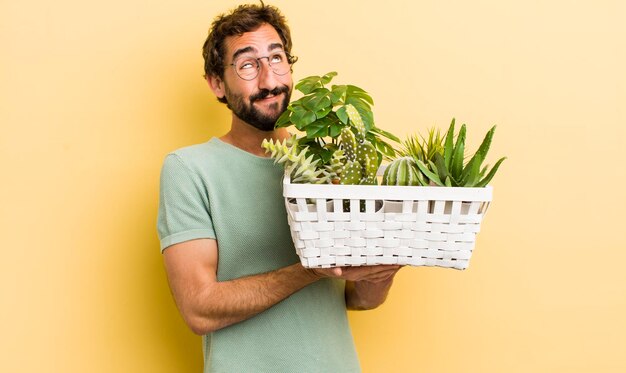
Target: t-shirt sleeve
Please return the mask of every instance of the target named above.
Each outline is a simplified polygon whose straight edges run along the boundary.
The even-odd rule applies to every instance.
[[[204,238],[215,238],[215,234],[209,208],[207,191],[200,177],[185,165],[182,159],[175,154],[171,154],[166,157],[161,171],[160,182],[160,190],[157,229],[160,242],[161,251],[172,245],[190,240]]]

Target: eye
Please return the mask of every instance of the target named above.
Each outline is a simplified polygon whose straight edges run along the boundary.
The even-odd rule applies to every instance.
[[[282,62],[285,58],[285,57],[284,53],[280,52],[282,53],[277,53],[272,55],[271,58],[271,63],[278,63]]]
[[[253,69],[257,68],[255,59],[245,59],[237,63],[237,65],[239,70],[242,70]]]

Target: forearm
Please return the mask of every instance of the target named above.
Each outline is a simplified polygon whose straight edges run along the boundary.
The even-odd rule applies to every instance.
[[[347,281],[345,290],[346,298],[346,305],[349,310],[366,310],[373,309],[384,303],[393,282],[393,277],[392,277],[384,281],[379,282],[359,281]]]
[[[318,280],[319,276],[297,264],[266,273],[220,282],[212,282],[201,288],[196,295],[188,298],[193,300],[187,311],[187,321],[193,331],[199,334],[205,334],[247,319],[267,309],[283,300],[304,287]]]

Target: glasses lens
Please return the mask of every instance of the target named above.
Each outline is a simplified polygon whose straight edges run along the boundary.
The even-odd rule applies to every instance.
[[[244,57],[235,61],[234,65],[237,73],[242,79],[246,80],[250,80],[254,79],[257,75],[259,67],[258,64],[259,63],[257,59],[249,57]]]
[[[290,71],[290,66],[289,59],[285,51],[283,51],[272,54],[273,55],[269,56],[268,61],[272,69],[275,73],[279,75],[283,75]]]

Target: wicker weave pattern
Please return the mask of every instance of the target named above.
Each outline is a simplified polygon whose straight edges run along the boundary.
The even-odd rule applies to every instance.
[[[467,269],[481,222],[491,199],[491,188],[487,189],[474,200],[468,200],[466,195],[461,201],[453,197],[462,188],[426,187],[412,187],[411,194],[420,188],[430,189],[437,188],[436,192],[447,198],[421,199],[414,195],[410,198],[399,195],[397,200],[375,199],[377,192],[390,188],[402,188],[391,186],[365,186],[367,192],[374,198],[349,199],[334,198],[333,191],[340,187],[344,189],[354,186],[305,186],[309,189],[313,187],[325,187],[326,198],[305,198],[306,191],[298,191],[299,184],[291,184],[289,189],[284,191],[288,220],[296,250],[304,266],[309,268],[387,264],[394,264],[418,266],[435,266],[459,269]],[[360,194],[364,189],[354,189]]]

